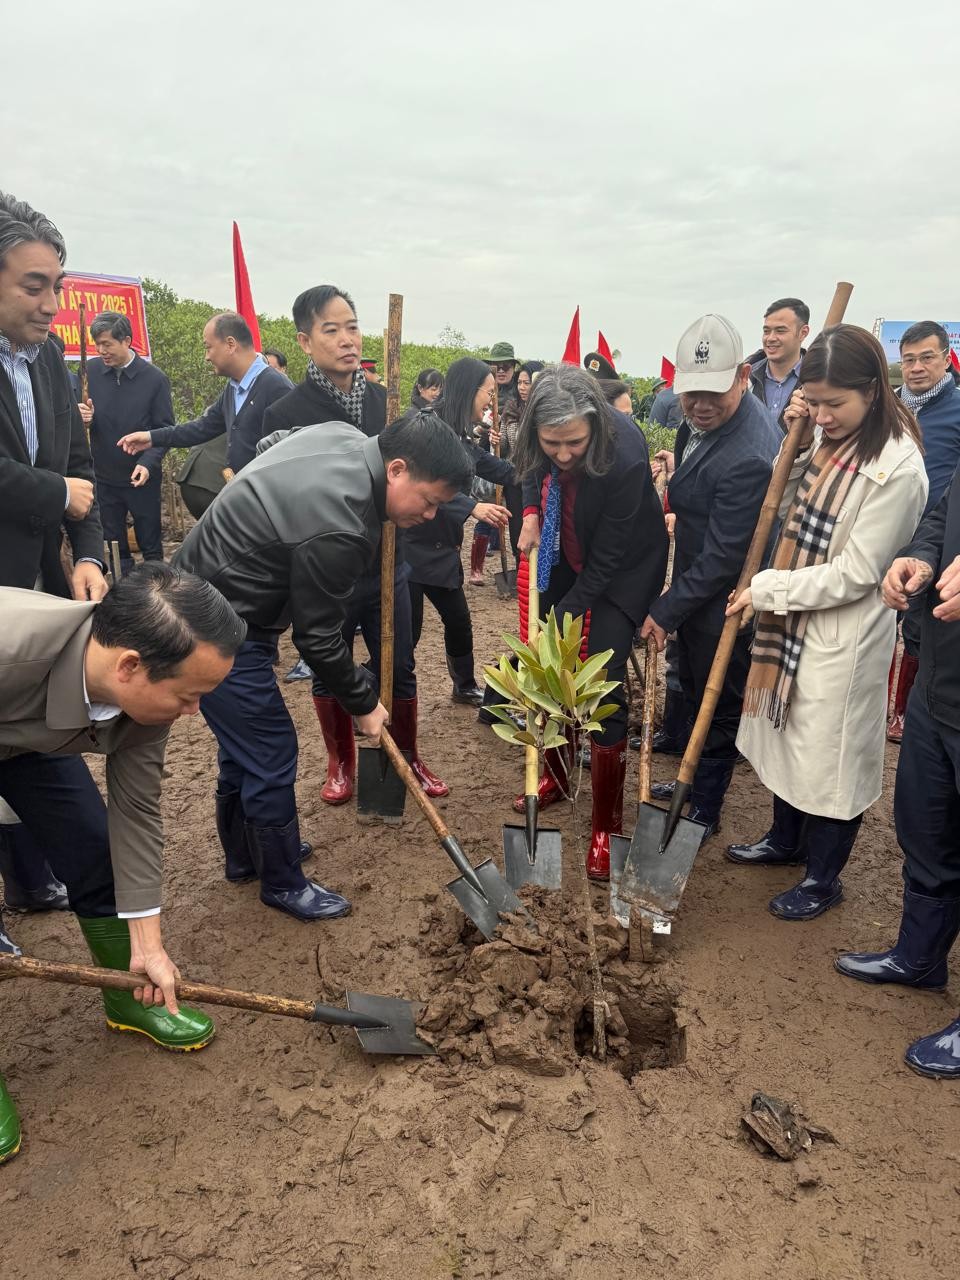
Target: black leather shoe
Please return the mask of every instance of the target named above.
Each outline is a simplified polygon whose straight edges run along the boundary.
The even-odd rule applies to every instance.
[[[455,687],[451,695],[452,701],[457,704],[479,707],[483,704],[483,692],[476,684],[472,688],[458,689]]]
[[[801,850],[796,848],[790,849],[778,845],[770,837],[772,833],[769,832],[756,842],[751,844],[736,844],[729,846],[726,851],[727,858],[733,862],[746,865],[797,865],[805,862],[805,857]]]
[[[3,899],[10,910],[29,912],[70,909],[66,889],[53,873],[42,851],[21,823],[5,824],[0,827],[0,875],[3,879]]]
[[[671,800],[674,793],[676,782],[669,782],[667,783],[655,783],[651,785],[651,798],[658,800]]]
[[[719,818],[710,814],[696,805],[691,803],[686,816],[689,819],[703,824],[706,829],[701,840],[705,841],[717,833],[720,829]]]

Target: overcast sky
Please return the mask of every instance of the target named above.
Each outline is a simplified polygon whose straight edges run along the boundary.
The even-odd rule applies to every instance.
[[[0,185],[50,215],[66,236],[71,268],[163,279],[180,294],[232,306],[231,220],[239,221],[257,310],[284,315],[302,287],[331,280],[354,294],[363,328],[380,332],[390,291],[404,294],[404,337],[429,342],[449,323],[475,344],[512,340],[521,356],[560,357],[573,309],[580,303],[585,354],[600,327],[631,373],[655,372],[685,326],[705,310],[726,313],[755,347],[765,304],[784,293],[802,296],[821,319],[838,277],[856,283],[848,319],[870,327],[875,319],[960,318],[960,7],[955,0],[811,0],[807,3],[612,0],[592,5],[561,0],[461,1],[373,0],[364,5],[297,0],[209,5],[197,0],[101,7],[48,0],[3,14],[3,152]]]

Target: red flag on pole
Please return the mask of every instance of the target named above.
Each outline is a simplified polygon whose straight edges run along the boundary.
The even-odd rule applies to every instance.
[[[955,371],[960,372],[960,360],[956,351],[951,348],[950,357],[951,365]]]
[[[661,376],[669,387],[673,386],[675,374],[675,365],[668,359],[662,356],[661,363]]]
[[[235,279],[236,309],[247,323],[251,331],[256,351],[261,349],[261,338],[241,242],[238,224],[233,221],[233,258]]]
[[[598,335],[597,352],[615,368],[615,364],[610,347],[601,331],[598,331]]]
[[[579,366],[581,362],[580,345],[580,314],[578,305],[574,314],[561,362],[573,364]]]

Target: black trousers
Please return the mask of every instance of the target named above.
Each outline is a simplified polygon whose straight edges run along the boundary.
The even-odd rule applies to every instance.
[[[295,785],[298,757],[298,742],[295,728],[279,689],[273,665],[277,644],[256,640],[244,642],[225,681],[200,699],[200,710],[218,741],[219,782],[224,789],[239,790],[245,819],[259,827],[284,827],[296,816]]]
[[[903,875],[907,888],[922,895],[945,898],[960,898],[960,731],[932,717],[921,694],[915,687],[909,697],[899,758],[894,799],[894,816],[897,838],[905,856]]]
[[[352,651],[358,625],[370,655],[368,666],[379,682],[380,658],[381,613],[380,578],[379,573],[367,575],[359,581],[349,601],[342,634],[345,642]],[[395,580],[394,629],[394,697],[402,699],[415,699],[417,691],[412,627],[410,586],[407,575],[408,570],[405,566]],[[319,678],[314,677],[312,691],[315,696],[328,697],[330,692]]]
[[[627,732],[627,708],[624,686],[627,664],[636,627],[634,622],[615,604],[606,597],[602,597],[592,605],[590,612],[591,618],[588,642],[588,656],[610,649],[614,651],[607,668],[607,679],[618,682],[617,688],[609,696],[609,700],[617,705],[617,711],[603,722],[602,731],[592,737],[599,746],[612,746],[624,740]],[[552,569],[548,588],[540,594],[540,616],[545,618],[551,607],[557,605],[572,587],[577,575],[561,553],[560,561]]]
[[[163,559],[161,520],[161,477],[158,471],[145,485],[138,487],[105,483],[98,480],[96,488],[105,542],[118,541],[123,572],[128,572],[133,564],[127,533],[127,513],[132,515],[137,541],[145,561]]]
[[[518,485],[504,485],[504,504],[508,507],[510,514],[508,525],[510,543],[516,564],[519,564],[518,540],[521,532],[523,516],[523,506],[522,487]]]
[[[106,807],[82,756],[61,756],[26,753],[0,761],[0,795],[15,811],[57,877],[66,886],[71,909],[81,917],[116,916],[114,881],[110,856]]]
[[[704,758],[735,760],[738,755],[736,740],[742,709],[746,681],[750,665],[751,632],[738,635],[712,723],[702,753]],[[678,652],[680,685],[687,706],[691,726],[702,701],[719,638],[719,633],[698,630],[688,624],[682,624],[678,631]]]
[[[412,616],[412,637],[414,649],[418,643],[423,629],[424,596],[430,600],[440,617],[444,628],[445,652],[451,657],[460,657],[473,654],[473,636],[472,621],[466,597],[462,585],[450,588],[412,582],[409,585]]]

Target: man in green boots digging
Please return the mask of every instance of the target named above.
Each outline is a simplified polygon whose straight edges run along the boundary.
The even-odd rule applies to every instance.
[[[101,602],[73,601],[25,589],[0,588],[0,794],[28,826],[66,890],[94,961],[100,966],[145,974],[144,985],[134,993],[104,991],[107,1024],[112,1030],[138,1032],[168,1050],[187,1051],[204,1047],[214,1037],[213,1023],[200,1011],[178,1006],[174,990],[179,971],[162,946],[160,919],[163,837],[160,806],[163,760],[171,724],[182,715],[197,714],[200,697],[214,689],[229,672],[247,627],[220,593],[206,582],[159,562],[147,562],[123,578]],[[15,1105],[0,1077],[0,1163],[20,1148],[20,1124]],[[106,806],[81,756],[86,752],[106,756]]]

